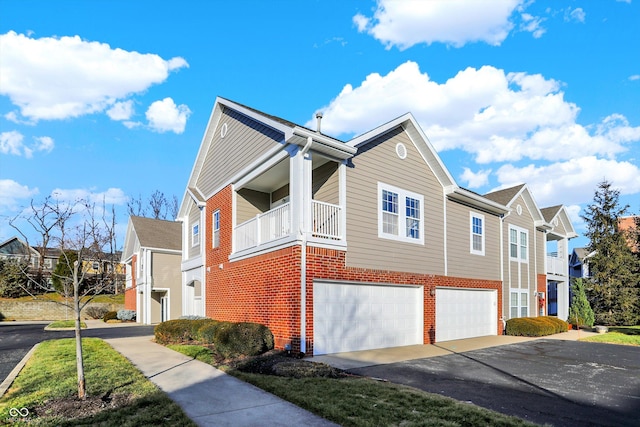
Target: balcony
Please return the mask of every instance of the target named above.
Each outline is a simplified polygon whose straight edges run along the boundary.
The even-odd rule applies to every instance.
[[[268,211],[257,215],[235,227],[235,251],[237,252],[253,248],[294,234],[298,230],[293,230],[291,220],[290,203],[286,203]],[[319,239],[338,240],[343,238],[341,223],[343,213],[341,206],[319,201],[312,200],[312,218],[313,230],[309,231],[311,236]]]
[[[547,274],[551,274],[561,276],[566,276],[568,268],[568,263],[567,259],[552,255],[547,255],[546,260],[547,270]]]

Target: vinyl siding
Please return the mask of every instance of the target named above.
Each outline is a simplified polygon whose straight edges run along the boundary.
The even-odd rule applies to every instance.
[[[347,168],[347,236],[348,248],[346,256],[346,266],[431,274],[444,274],[444,216],[443,209],[444,197],[442,187],[405,132],[399,128],[368,144],[360,147],[352,165]],[[378,181],[425,196],[422,208],[424,220],[424,245],[413,244],[378,238]],[[403,160],[396,155],[395,147],[400,141],[406,146],[408,156]]]
[[[270,194],[248,189],[242,189],[237,192],[236,203],[236,220],[238,225],[252,218],[261,213],[269,210],[270,204]]]
[[[200,245],[192,246],[192,228],[195,222],[200,221],[200,211],[196,205],[192,204],[189,211],[189,221],[187,225],[186,235],[186,239],[185,239],[188,250],[188,257],[191,258],[198,257],[201,253],[201,246],[203,243],[204,236],[203,231],[203,224],[199,222]]]
[[[463,278],[475,278],[489,280],[500,280],[501,274],[500,251],[499,241],[501,221],[499,217],[491,214],[485,213],[454,201],[447,201],[447,239],[448,275]],[[484,223],[485,251],[484,255],[471,254],[471,227],[470,222],[471,212],[484,216]]]
[[[216,130],[213,135],[213,141],[206,155],[196,186],[208,197],[212,196],[214,191],[229,183],[232,176],[253,162],[283,140],[283,134],[251,120],[233,110],[227,109],[222,114]],[[226,122],[228,129],[225,137],[221,138],[220,130]]]
[[[505,218],[503,239],[504,251],[504,281],[503,304],[505,308],[504,313],[508,319],[510,315],[510,289],[525,289],[529,290],[529,315],[534,315],[533,309],[535,301],[533,293],[537,286],[536,269],[540,256],[539,245],[545,246],[544,236],[542,242],[534,227],[534,222],[533,217],[521,195],[510,206],[512,210],[511,214]],[[521,263],[510,260],[509,231],[509,225],[513,225],[519,227],[528,231],[528,263]],[[522,205],[522,214],[518,215],[516,209],[518,205]],[[537,243],[537,248],[533,246]]]
[[[152,253],[152,266],[153,288],[175,288],[180,291],[181,281],[180,255],[160,253]]]
[[[316,200],[334,204],[339,204],[339,186],[338,163],[334,162],[329,162],[320,166],[313,170],[312,181],[312,189],[313,199]]]

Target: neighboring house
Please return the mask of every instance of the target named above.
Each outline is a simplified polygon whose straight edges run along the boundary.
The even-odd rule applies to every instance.
[[[182,225],[178,222],[131,216],[128,224],[122,256],[122,261],[126,267],[125,308],[136,311],[137,323],[152,324],[181,317],[182,312],[181,245]]]
[[[312,354],[319,354],[426,343],[502,333],[503,319],[510,314],[510,300],[503,289],[503,277],[510,264],[501,262],[510,247],[506,219],[517,215],[510,206],[459,187],[410,113],[344,143],[325,134],[315,131],[222,98],[217,99],[182,200],[178,219],[183,223],[183,259],[184,314],[202,314],[219,320],[260,322],[274,332],[276,347]],[[527,304],[532,305],[539,275],[545,285],[544,236],[523,243],[527,250],[542,257],[535,266]],[[536,207],[534,213],[545,231],[554,231]],[[518,304],[517,316],[525,313]],[[536,309],[525,314],[537,316]],[[542,249],[532,246],[542,242]]]
[[[589,253],[587,248],[574,248],[571,255],[569,259],[569,273],[571,278],[590,278],[589,263],[589,258],[593,256],[596,252],[591,252]]]
[[[640,216],[627,216],[625,217],[620,217],[618,220],[618,229],[625,234],[628,246],[630,247],[631,251],[637,254],[640,253],[640,239],[639,241],[638,236],[640,221]]]
[[[57,249],[47,248],[43,251],[41,247],[32,247],[17,237],[13,237],[0,244],[0,259],[8,260],[12,260],[20,262],[29,262],[29,267],[28,274],[34,276],[39,272],[41,272],[44,280],[49,281],[53,270],[54,270],[60,255],[60,250]]]

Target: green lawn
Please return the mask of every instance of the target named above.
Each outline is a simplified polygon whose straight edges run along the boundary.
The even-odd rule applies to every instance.
[[[596,342],[627,345],[640,346],[640,326],[614,326],[608,328],[610,332],[582,339],[579,341]]]
[[[75,320],[59,320],[61,321],[56,321],[51,323],[47,326],[48,328],[57,329],[63,328],[70,329],[74,329],[75,327]],[[83,321],[81,321],[81,328],[84,329],[87,327],[86,323]]]
[[[40,344],[7,393],[0,400],[0,424],[27,425],[48,426],[76,426],[81,425],[122,426],[160,425],[195,426],[184,414],[180,408],[152,383],[148,380],[125,358],[102,340],[95,338],[84,338],[83,344],[86,385],[89,400],[79,405],[79,409],[68,409],[77,403],[77,380],[75,356],[75,339],[66,339],[46,341]],[[111,402],[121,402],[121,406],[93,413],[90,409]],[[26,408],[30,414],[24,419],[19,416],[10,417],[11,408]],[[74,415],[69,416],[65,409],[71,411]],[[68,415],[59,416],[60,412]],[[75,415],[79,418],[71,419]]]

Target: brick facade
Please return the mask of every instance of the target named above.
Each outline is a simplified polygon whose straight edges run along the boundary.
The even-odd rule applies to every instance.
[[[228,262],[232,244],[232,188],[227,187],[207,201],[206,212],[206,230],[212,230],[211,224],[212,212],[220,209],[220,245],[216,248],[211,247],[212,239],[206,238],[201,241],[207,242],[206,255],[206,315],[217,320],[258,322],[267,325],[274,334],[276,347],[281,349],[290,342],[294,351],[300,351],[301,246],[297,245],[233,262]],[[345,266],[345,251],[309,246],[307,250],[306,263],[306,344],[307,354],[313,354],[313,291],[314,279],[420,285],[424,287],[424,343],[433,343],[435,339],[435,295],[435,287],[447,287],[492,289],[497,291],[497,315],[502,314],[502,282],[492,281],[349,267]],[[498,321],[498,334],[502,334],[502,322]]]
[[[537,292],[543,292],[545,296],[544,306],[542,312],[540,309],[539,302],[539,298],[536,298],[536,315],[546,315],[547,313],[548,292],[547,291],[547,275],[537,274]]]
[[[137,266],[136,264],[137,260],[137,256],[133,255],[131,263],[131,272],[130,270],[131,278],[131,287],[125,289],[125,304],[124,302],[125,309],[136,311],[137,307],[136,282],[136,274]]]

